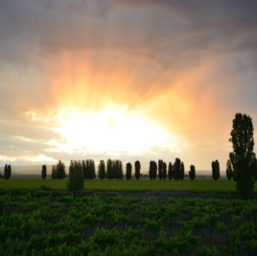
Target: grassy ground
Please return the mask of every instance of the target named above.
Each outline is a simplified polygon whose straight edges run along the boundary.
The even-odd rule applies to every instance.
[[[200,179],[192,181],[190,180],[176,181],[172,180],[172,181],[167,180],[163,181],[157,180],[152,181],[148,179],[134,180],[101,180],[95,179],[97,180],[85,180],[84,190],[97,191],[101,190],[104,191],[142,191],[140,192],[147,191],[160,192],[164,191],[169,192],[179,192],[208,193],[236,193],[235,182],[223,179],[216,181],[209,179]],[[67,188],[67,179],[61,180],[56,180],[48,179],[44,180],[37,178],[13,178],[9,180],[0,179],[0,190],[28,190],[41,189],[62,190]],[[257,189],[254,190],[257,192]]]
[[[215,198],[201,198],[197,197],[183,198],[184,192],[180,198],[171,196],[173,192],[169,193],[153,192],[149,193],[139,192],[112,192],[100,191],[79,193],[75,194],[60,190],[56,192],[30,192],[26,191],[1,192],[0,201],[0,255],[14,256],[19,255],[35,255],[39,256],[54,255],[85,255],[96,256],[119,255],[126,256],[187,255],[256,255],[257,247],[257,206],[254,200],[227,200]],[[128,182],[119,180],[118,184],[151,184],[151,181]],[[94,181],[87,184],[96,184],[109,185],[114,182]],[[151,197],[160,194],[168,194],[168,197]],[[49,180],[53,185],[57,182]],[[162,184],[157,181],[153,185]],[[186,181],[182,184],[191,184]],[[150,197],[144,196],[151,193]]]
[[[255,200],[240,200],[235,188],[235,182],[222,179],[215,181],[210,178],[178,181],[151,181],[146,178],[138,180],[86,180],[83,192],[73,193],[67,191],[67,179],[58,180],[22,177],[20,178],[14,177],[9,180],[0,179],[0,255],[135,255],[141,256],[158,255],[254,255],[257,250],[257,208],[256,204],[257,188],[254,193]]]

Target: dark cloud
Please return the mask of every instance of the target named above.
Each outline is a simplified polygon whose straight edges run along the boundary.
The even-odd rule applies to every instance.
[[[5,0],[0,3],[1,16],[0,34],[5,35],[1,39],[1,46],[3,54],[2,59],[10,59],[16,62],[20,59],[25,62],[36,57],[35,53],[46,52],[53,54],[63,49],[74,50],[82,50],[107,48],[138,53],[143,53],[147,57],[155,60],[166,68],[172,68],[176,65],[194,65],[207,58],[211,58],[214,54],[218,54],[245,49],[250,50],[256,50],[257,4],[252,1],[207,1],[199,0],[183,2],[179,1],[154,0],[146,1],[142,0],[134,1],[117,0],[113,1],[39,1],[25,0],[19,1]]]

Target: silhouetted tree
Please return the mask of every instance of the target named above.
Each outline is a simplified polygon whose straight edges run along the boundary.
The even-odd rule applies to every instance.
[[[114,179],[115,175],[114,174],[114,170],[113,161],[110,159],[108,159],[107,162],[107,174],[106,172],[107,179]]]
[[[65,168],[65,164],[61,161],[59,160],[57,164],[53,166],[52,167],[52,172],[51,177],[54,179],[62,179],[66,177]]]
[[[195,167],[194,165],[190,165],[190,167],[189,176],[190,180],[194,180],[196,176],[196,172]]]
[[[253,152],[254,146],[254,129],[251,117],[245,114],[237,113],[233,121],[233,127],[231,133],[230,132],[231,137],[228,141],[232,142],[233,148],[233,152],[231,152],[229,156],[232,164],[232,169],[233,177],[236,182],[236,187],[242,198],[249,198],[251,195],[254,188],[255,179],[254,176],[254,167],[256,159],[255,153]]]
[[[46,165],[43,165],[42,168],[41,175],[42,179],[45,179],[47,175],[47,169]]]
[[[69,168],[69,175],[68,184],[68,189],[72,191],[83,189],[84,185],[84,176],[83,169],[82,165],[80,161],[71,161]]]
[[[255,180],[257,180],[257,159],[255,159],[257,158],[253,159],[250,165],[250,167],[252,171],[254,179]]]
[[[173,179],[174,177],[173,166],[171,162],[169,162],[168,169],[168,176],[169,180]]]
[[[174,178],[175,180],[179,180],[182,179],[181,168],[182,163],[180,159],[178,158],[176,158],[173,166],[174,174]]]
[[[219,179],[220,177],[220,167],[219,162],[220,161],[216,160],[212,162],[212,176],[215,181]]]
[[[154,161],[150,161],[149,172],[149,176],[150,180],[155,180],[157,175],[157,163]]]
[[[6,179],[10,179],[11,178],[11,174],[12,168],[11,170],[11,165],[7,165],[6,163],[4,170],[4,178]]]
[[[98,168],[98,175],[99,179],[104,179],[106,176],[105,165],[105,161],[104,160],[100,160]]]
[[[126,164],[126,179],[129,180],[132,178],[132,165],[130,162]]]
[[[163,170],[162,177],[165,181],[167,177],[167,166],[166,162],[163,162]]]
[[[53,179],[57,179],[57,169],[56,165],[53,165],[52,167],[51,178]]]
[[[123,179],[123,173],[122,162],[119,160],[115,160],[114,162],[113,160],[114,174],[116,176],[113,176],[117,179]]]
[[[231,162],[229,159],[227,162],[226,172],[226,176],[229,181],[230,181],[233,175],[232,169]]]
[[[4,178],[7,179],[8,179],[8,168],[7,164],[5,164],[4,171]]]
[[[96,177],[95,168],[95,164],[94,160],[90,159],[85,160],[87,161],[83,160],[82,162],[83,172],[85,179],[95,179]]]
[[[183,180],[184,179],[185,173],[184,163],[182,161],[180,168],[180,179]]]
[[[158,160],[158,176],[160,180],[163,178],[163,160]]]
[[[136,160],[138,161],[135,161],[135,177],[137,181],[140,177],[140,173],[141,167],[140,161]]]

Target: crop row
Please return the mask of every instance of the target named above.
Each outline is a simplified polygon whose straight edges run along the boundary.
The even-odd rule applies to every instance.
[[[34,197],[32,193],[25,193],[18,195],[3,195],[1,199],[0,234],[0,255],[189,255],[253,255],[257,248],[257,206],[254,201],[226,200],[185,199],[171,198],[161,199],[142,197],[134,197],[124,193],[106,193],[100,192],[76,196],[72,194],[60,194],[56,196],[44,195]]]

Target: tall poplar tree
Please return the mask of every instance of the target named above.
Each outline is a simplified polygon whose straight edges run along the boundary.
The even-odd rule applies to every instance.
[[[220,165],[218,160],[216,160],[212,162],[212,176],[215,181],[219,179],[220,177]]]
[[[236,182],[236,186],[237,190],[243,198],[249,198],[254,188],[254,184],[255,180],[254,176],[256,159],[255,153],[253,152],[254,148],[254,129],[251,117],[245,114],[237,113],[233,121],[233,127],[231,133],[230,132],[231,137],[229,140],[233,146],[233,152],[230,153],[229,157],[232,164],[232,173],[233,177]]]
[[[196,176],[196,172],[195,167],[194,165],[190,165],[190,167],[189,176],[190,180],[194,180]]]
[[[126,165],[126,179],[129,180],[132,178],[132,165],[129,161]]]
[[[100,180],[101,178],[101,180],[105,178],[106,176],[106,171],[105,162],[104,160],[100,160],[98,167],[98,176]]]
[[[41,174],[42,179],[45,179],[47,175],[47,169],[46,165],[42,165],[42,169]]]
[[[169,161],[168,168],[168,176],[169,180],[173,179],[174,178],[173,167],[172,163],[170,162]]]
[[[135,177],[137,181],[140,177],[140,175],[141,165],[139,160],[138,160],[136,161],[135,162]]]

